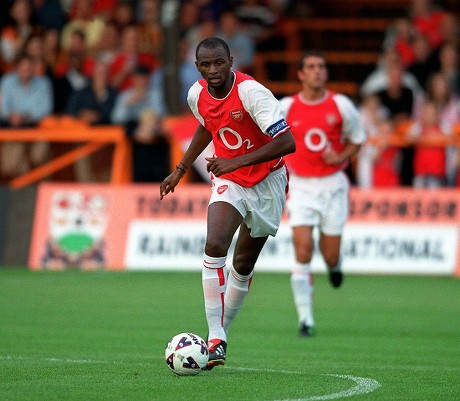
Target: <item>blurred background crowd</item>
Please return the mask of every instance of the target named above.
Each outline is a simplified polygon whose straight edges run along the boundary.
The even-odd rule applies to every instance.
[[[373,8],[361,7],[361,13],[350,14],[357,4],[366,5],[366,0],[335,1],[331,0],[180,0],[177,19],[174,23],[177,78],[180,85],[174,102],[168,101],[168,91],[171,87],[170,70],[166,54],[171,43],[170,32],[165,27],[168,0],[5,0],[0,3],[0,129],[33,128],[50,119],[65,116],[93,125],[120,124],[133,143],[133,182],[159,182],[168,174],[170,169],[170,133],[163,124],[168,117],[189,114],[186,102],[187,90],[199,76],[194,65],[196,45],[207,36],[219,36],[228,42],[234,58],[234,68],[252,75],[280,97],[290,94],[287,61],[269,59],[273,51],[287,52],[311,49],[324,50],[327,56],[334,38],[325,28],[316,36],[301,33],[319,21],[329,21],[331,30],[341,35],[334,23],[352,16],[358,28],[360,21],[381,21],[383,15],[388,23],[366,52],[379,54],[363,71],[353,66],[353,57],[345,63],[330,64],[330,81],[341,75],[354,82],[355,86],[339,86],[357,105],[370,139],[348,171],[352,184],[365,188],[384,186],[403,186],[424,187],[459,186],[460,156],[455,140],[460,134],[459,6],[456,0],[367,1]],[[62,152],[62,145],[38,141],[28,145],[17,142],[0,142],[0,178],[3,182],[25,172]],[[109,173],[110,149],[97,156],[79,161],[71,172],[58,178],[89,182],[104,181]],[[293,21],[303,38],[294,45],[287,32]],[[369,40],[372,33],[357,28],[354,44],[360,50],[360,40]],[[269,86],[274,81],[285,82],[285,91]],[[399,132],[404,146],[396,146],[391,139]],[[262,75],[258,61],[263,54],[267,55]],[[193,179],[204,180],[198,173]]]

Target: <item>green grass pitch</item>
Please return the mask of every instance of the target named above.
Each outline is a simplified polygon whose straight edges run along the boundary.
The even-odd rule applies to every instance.
[[[245,401],[300,400],[460,401],[460,279],[443,277],[373,276],[348,275],[341,290],[330,288],[326,275],[315,275],[315,306],[317,329],[315,337],[302,339],[297,336],[297,323],[287,274],[256,273],[247,299],[230,330],[226,365],[192,377],[179,377],[172,374],[164,362],[164,349],[169,339],[179,332],[190,331],[206,337],[200,273],[142,272],[32,272],[25,269],[0,268],[0,401],[54,400],[161,401]]]

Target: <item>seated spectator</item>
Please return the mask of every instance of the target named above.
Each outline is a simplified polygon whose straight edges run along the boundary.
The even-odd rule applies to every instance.
[[[142,66],[146,68],[151,72],[157,67],[158,63],[157,59],[151,54],[139,52],[139,35],[136,25],[130,25],[125,27],[121,35],[121,48],[115,56],[110,67],[109,77],[111,86],[113,86],[117,91],[121,91],[130,88],[133,82],[133,76],[134,72],[138,66]]]
[[[26,41],[31,34],[41,32],[41,28],[32,22],[32,9],[28,0],[14,0],[11,4],[9,12],[10,18],[11,19],[10,23],[1,30],[0,37],[0,58],[3,61],[2,66],[3,72],[7,72],[12,71],[15,67],[15,60],[19,55]]]
[[[134,70],[132,87],[122,91],[117,95],[111,117],[111,121],[115,124],[120,124],[124,125],[128,136],[133,139],[133,182],[161,182],[169,173],[169,145],[162,128],[162,116],[157,108],[158,102],[149,89],[149,82],[150,68],[138,65]]]
[[[436,104],[432,102],[425,102],[423,106],[422,113],[419,119],[415,120],[410,129],[407,138],[415,144],[414,165],[414,173],[415,175],[413,184],[415,188],[438,188],[446,185],[446,154],[444,146],[429,145],[419,144],[420,140],[435,140],[446,135],[450,135],[449,131],[442,127],[438,110]]]
[[[83,120],[90,125],[95,125],[110,124],[111,113],[115,102],[116,92],[108,83],[108,65],[103,61],[96,61],[93,69],[93,73],[89,81],[84,87],[72,93],[67,103],[66,109],[66,113]]]
[[[18,128],[35,127],[41,120],[52,113],[53,105],[53,100],[51,84],[47,76],[34,76],[32,61],[29,55],[20,55],[17,62],[15,71],[3,76],[0,82],[1,107],[0,122],[1,127]],[[2,176],[10,177],[27,171],[31,165],[40,165],[46,158],[49,144],[41,142],[33,142],[29,144],[15,142],[2,144],[0,162]]]

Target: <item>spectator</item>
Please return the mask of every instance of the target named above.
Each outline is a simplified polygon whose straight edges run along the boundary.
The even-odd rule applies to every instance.
[[[387,70],[394,65],[402,65],[401,59],[399,53],[392,48],[385,49],[377,66],[365,79],[360,88],[360,95],[363,97],[374,94],[387,88],[388,84],[388,75]],[[414,98],[423,90],[418,82],[417,78],[411,73],[404,69],[403,74],[403,84],[412,90]]]
[[[278,19],[278,15],[263,1],[259,0],[244,0],[234,8],[237,16],[242,23],[246,31],[252,38],[255,41],[257,50],[265,49],[268,40],[272,37],[275,25]]]
[[[460,78],[459,55],[458,50],[452,42],[445,42],[441,47],[439,52],[439,56],[440,72],[446,77],[453,92],[458,96],[460,96]]]
[[[413,184],[415,188],[438,188],[446,185],[446,155],[444,146],[428,145],[419,144],[419,140],[435,140],[440,137],[451,134],[441,124],[438,108],[434,102],[429,101],[424,103],[421,116],[411,126],[408,137],[415,145],[414,166],[415,175]]]
[[[160,21],[160,9],[161,5],[159,0],[140,0],[140,10],[139,17],[137,21],[137,24],[139,32],[139,50],[143,53],[151,54],[158,58],[161,57],[163,42],[163,38],[162,27]]]
[[[121,47],[114,59],[110,67],[110,83],[117,91],[121,91],[132,86],[133,74],[137,67],[142,65],[152,72],[158,63],[156,58],[151,54],[139,52],[139,35],[136,25],[130,25],[125,27],[121,35]]]
[[[68,51],[62,51],[59,62],[56,69],[56,78],[54,84],[55,107],[54,112],[58,114],[64,113],[68,100],[72,93],[81,89],[87,84],[93,68],[94,60],[88,57],[86,43],[84,33],[79,30],[72,32],[70,46]]]
[[[381,118],[375,122],[372,136],[373,140],[369,143],[365,144],[358,155],[357,166],[357,180],[358,184],[361,188],[392,187],[400,185],[399,167],[400,161],[400,154],[398,148],[390,144],[390,138],[394,131],[394,126],[392,120],[387,118]]]
[[[412,0],[410,15],[412,23],[417,31],[423,36],[427,38],[430,49],[436,49],[442,44],[442,36],[441,27],[443,19],[445,15],[445,11],[442,9],[434,6],[432,0]]]
[[[200,22],[200,14],[198,5],[193,1],[186,1],[182,3],[179,14],[179,22],[180,36],[183,37],[187,36],[188,32],[198,26]]]
[[[409,18],[402,17],[395,20],[394,23],[389,26],[386,33],[383,45],[384,49],[394,49],[399,54],[402,65],[406,68],[414,62],[414,55],[412,42],[413,42],[415,30],[414,29]]]
[[[387,88],[376,93],[382,104],[390,111],[390,117],[397,125],[410,119],[414,105],[414,99],[412,90],[405,86],[403,80],[403,67],[399,64],[394,64],[387,68]],[[413,154],[414,150],[412,146],[401,148],[401,159],[400,180],[402,185],[407,186],[412,186],[413,174]]]
[[[53,106],[53,101],[51,84],[48,78],[44,76],[34,76],[33,71],[33,65],[30,56],[20,55],[17,62],[15,71],[3,76],[0,82],[1,107],[0,120],[0,125],[4,127],[17,128],[35,127],[42,119],[51,114]],[[38,165],[46,159],[49,144],[41,142],[34,142],[29,145],[17,142],[2,145],[1,164],[1,172],[3,176],[13,176],[27,171],[31,165]]]
[[[96,61],[94,67],[92,76],[89,82],[82,88],[72,93],[67,103],[66,112],[71,115],[84,121],[88,124],[93,125],[110,124],[111,113],[115,102],[116,92],[108,83],[108,65],[103,61]]]
[[[242,28],[238,18],[233,11],[225,11],[220,18],[220,29],[217,31],[216,36],[221,38],[226,41],[235,60],[233,65],[233,69],[248,73],[249,74],[254,57],[255,51],[255,44],[253,40]]]
[[[40,32],[41,30],[39,26],[35,25],[32,21],[32,9],[28,0],[14,0],[11,5],[9,12],[11,23],[2,29],[0,36],[0,42],[1,58],[3,61],[3,72],[11,72],[15,67],[15,61],[23,47],[27,39],[31,34]]]
[[[84,32],[85,41],[88,49],[95,47],[100,40],[105,24],[104,20],[101,18],[95,17],[92,10],[92,0],[74,0],[73,7],[71,12],[69,15],[69,20],[63,28],[61,34],[61,47],[65,50],[69,50],[72,33],[76,30]]]
[[[454,127],[460,120],[459,100],[453,91],[446,77],[440,71],[430,76],[427,85],[426,93],[419,97],[416,101],[414,108],[414,118],[420,121],[424,112],[426,103],[433,103],[437,108],[441,127],[447,132],[452,132]],[[458,148],[450,145],[446,148],[446,177],[448,186],[456,186],[458,158]]]
[[[94,49],[94,52],[97,58],[104,60],[106,63],[111,64],[120,50],[120,34],[119,30],[117,26],[114,22],[108,22],[105,26],[99,42]]]
[[[187,60],[190,62],[194,63],[196,59],[195,52],[196,46],[203,40],[208,37],[212,37],[216,35],[217,26],[214,20],[209,19],[201,22],[197,25],[188,30],[185,39],[187,40],[189,51],[188,49]]]
[[[110,124],[111,113],[115,103],[116,91],[108,85],[108,66],[104,61],[100,60],[95,62],[92,76],[90,82],[84,87],[71,95],[67,104],[66,113],[81,120],[90,125],[97,125]],[[76,179],[81,182],[105,181],[109,174],[110,158],[113,155],[111,149],[105,149],[98,153],[97,157],[89,156],[91,157],[78,160],[75,165]]]
[[[370,95],[363,99],[358,110],[361,122],[367,134],[368,138],[375,138],[378,134],[380,122],[388,117],[389,112],[381,103],[379,98],[375,95]],[[374,184],[374,173],[373,175],[374,164],[378,150],[376,145],[371,142],[365,142],[362,146],[358,154],[357,160],[356,173],[357,184],[362,188],[371,188]]]
[[[114,11],[112,21],[117,27],[120,32],[124,30],[125,27],[135,24],[135,15],[134,6],[131,2],[119,1]]]
[[[133,139],[133,181],[138,182],[157,182],[162,181],[169,171],[169,144],[165,138],[161,123],[161,115],[157,107],[158,103],[149,89],[149,78],[150,70],[144,66],[137,66],[134,71],[132,87],[122,91],[117,95],[111,117],[112,123],[124,125],[128,136]]]
[[[439,63],[437,58],[437,54],[433,52],[428,41],[424,36],[419,34],[415,37],[413,42],[414,60],[410,67],[408,69],[416,78],[422,88],[426,89],[426,86],[428,78],[431,74],[439,69]]]
[[[55,74],[58,61],[60,53],[60,46],[59,41],[60,37],[59,35],[59,31],[55,29],[49,29],[44,32],[43,37],[43,55],[47,68],[53,75]]]
[[[31,34],[25,42],[23,47],[22,52],[26,54],[30,57],[32,64],[33,71],[34,75],[45,75],[47,72],[47,64],[44,57],[44,45],[43,36],[40,34]]]
[[[66,23],[67,17],[64,11],[60,0],[32,0],[32,5],[33,5],[35,14],[37,17],[39,25],[45,30],[53,29],[60,31]]]

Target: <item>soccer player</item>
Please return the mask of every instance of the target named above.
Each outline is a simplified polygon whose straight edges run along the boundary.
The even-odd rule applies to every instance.
[[[319,52],[311,51],[304,54],[300,61],[297,78],[302,82],[302,90],[297,94],[281,99],[287,122],[290,126],[296,142],[296,152],[286,157],[286,161],[290,174],[290,189],[286,206],[292,233],[296,261],[296,265],[291,274],[291,285],[299,321],[300,330],[299,334],[304,337],[313,335],[315,325],[312,306],[313,280],[310,265],[314,248],[313,230],[315,226],[319,228],[319,249],[328,268],[330,282],[334,288],[340,287],[343,279],[340,250],[342,231],[347,218],[348,208],[349,182],[343,170],[352,157],[356,154],[367,137],[360,121],[357,110],[349,98],[343,95],[330,92],[325,87],[328,77],[328,72],[325,57]]]
[[[240,308],[249,290],[256,261],[269,235],[276,236],[286,198],[287,175],[283,156],[295,150],[295,143],[279,102],[270,91],[248,75],[232,70],[233,59],[226,42],[216,37],[210,37],[199,43],[196,49],[196,67],[203,77],[190,88],[188,95],[188,103],[199,124],[191,143],[175,170],[160,184],[160,199],[172,192],[191,165],[212,140],[216,155],[207,158],[207,170],[211,173],[212,191],[208,208],[207,229],[202,276],[205,310],[208,325],[209,369],[225,363],[228,329]],[[233,259],[233,264],[227,277],[226,271],[227,255],[233,236],[239,228]]]

